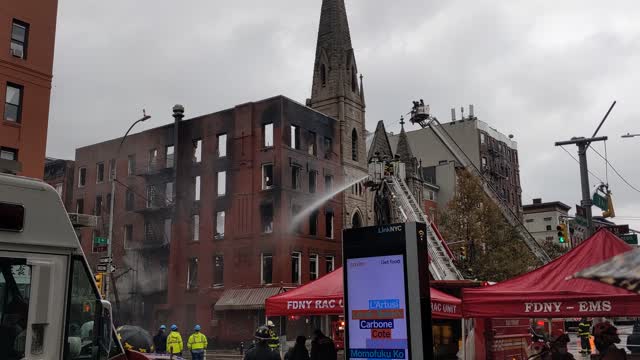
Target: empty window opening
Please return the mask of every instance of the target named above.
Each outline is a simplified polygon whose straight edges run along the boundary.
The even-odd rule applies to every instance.
[[[309,132],[308,152],[309,155],[317,156],[317,137],[315,132]]]
[[[76,213],[81,214],[85,213],[84,212],[84,199],[77,199],[76,204]]]
[[[195,201],[199,201],[200,200],[201,192],[201,181],[200,176],[196,176],[195,178],[194,199]]]
[[[273,123],[268,123],[263,125],[263,134],[264,138],[263,141],[263,146],[266,147],[273,147],[274,145]]]
[[[217,173],[217,195],[220,196],[224,196],[226,193],[226,171],[222,171]]]
[[[197,140],[193,140],[193,151],[194,155],[193,160],[196,163],[200,163],[202,160],[202,140],[200,139],[195,139]]]
[[[315,193],[316,191],[316,186],[317,172],[315,171],[310,171],[309,174],[309,192],[311,193]]]
[[[188,262],[187,285],[187,289],[193,289],[197,288],[198,284],[198,259],[199,258],[195,257],[194,258],[190,258]]]
[[[192,241],[199,241],[200,226],[199,215],[195,213],[192,217],[192,227],[193,225],[192,232]]]
[[[273,281],[272,275],[273,269],[273,265],[272,261],[273,259],[272,254],[268,253],[262,253],[261,256],[261,284],[271,284]]]
[[[109,181],[113,181],[114,177],[115,179],[117,169],[116,166],[116,161],[115,159],[111,159],[109,162]]]
[[[127,167],[127,174],[130,176],[134,175],[135,171],[136,161],[136,156],[134,155],[130,155],[128,156]]]
[[[158,159],[158,153],[157,149],[151,149],[149,152],[149,159],[148,166],[149,170],[153,170],[156,168]]]
[[[299,126],[291,125],[290,130],[290,136],[291,140],[290,147],[294,149],[300,149],[300,130]]]
[[[223,287],[224,285],[224,259],[223,255],[215,255],[214,258],[214,273],[213,280],[214,278],[213,285],[215,287]]]
[[[216,213],[216,233],[215,235],[216,239],[223,238],[225,234],[225,219],[226,219],[225,215],[225,211],[220,211]]]
[[[331,212],[326,212],[325,215],[325,234],[327,238],[332,239],[334,238],[334,214]]]
[[[103,199],[101,195],[97,195],[96,198],[94,213],[97,216],[101,216],[102,214],[102,209],[103,203],[102,201]]]
[[[174,200],[174,183],[172,182],[167,182],[165,185],[165,204],[169,206],[169,205],[173,204]]]
[[[163,225],[164,235],[163,244],[167,244],[171,242],[172,226],[172,219],[170,218],[165,218],[164,221]]]
[[[262,189],[264,190],[271,189],[273,186],[273,165],[271,164],[264,164],[262,167]]]
[[[295,191],[301,188],[301,178],[300,180],[301,174],[301,168],[298,166],[293,165],[295,166],[292,166],[292,187]]]
[[[331,191],[333,186],[333,177],[329,175],[327,175],[324,177],[325,183],[325,190],[327,193]]]
[[[217,148],[218,153],[218,157],[226,157],[227,155],[227,134],[221,134],[219,135],[218,136],[218,150]]]
[[[309,215],[309,234],[312,236],[317,236],[318,213],[316,210]]]
[[[265,204],[261,206],[261,223],[262,233],[272,233],[273,231],[274,213],[273,204]]]
[[[104,182],[104,163],[98,163],[97,166],[97,174],[96,181],[97,183],[101,183]]]
[[[168,168],[173,168],[174,164],[174,159],[175,155],[174,153],[175,149],[173,145],[167,145],[165,149],[165,158],[166,162],[165,167]]]
[[[130,211],[134,210],[134,204],[135,202],[134,193],[132,190],[128,189],[126,190],[125,199],[125,209],[126,211]]]
[[[79,187],[84,187],[86,184],[86,175],[87,171],[86,167],[81,167],[79,170],[79,178],[78,183]]]
[[[123,243],[124,249],[132,249],[133,247],[132,241],[133,241],[133,224],[129,224],[124,226],[124,236]]]
[[[329,159],[331,158],[332,150],[332,139],[327,137],[325,137],[324,140],[324,147],[325,159]]]
[[[291,256],[291,282],[294,284],[300,284],[301,282],[301,256],[302,256],[300,252],[293,252]]]
[[[317,279],[318,278],[319,266],[319,258],[317,254],[311,254],[309,260],[310,267],[309,272],[311,282],[312,281]]]

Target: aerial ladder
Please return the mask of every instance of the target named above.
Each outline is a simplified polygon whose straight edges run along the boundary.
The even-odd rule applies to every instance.
[[[385,171],[385,163],[377,159],[370,164],[370,173],[377,182],[388,189],[393,199],[393,205],[396,206],[402,217],[405,222],[418,222],[425,223],[427,229],[426,238],[428,242],[428,254],[430,258],[429,267],[430,272],[435,280],[460,280],[464,279],[462,275],[456,267],[453,261],[453,255],[446,246],[435,226],[425,214],[413,195],[404,179],[404,164],[400,162],[392,162],[394,169],[391,175]]]
[[[453,156],[457,162],[471,174],[478,179],[485,193],[498,207],[506,220],[512,227],[518,231],[526,245],[537,259],[544,264],[549,263],[551,259],[541,246],[523,225],[518,216],[511,208],[506,205],[487,179],[455,141],[442,126],[437,119],[429,114],[429,106],[420,101],[414,101],[410,121],[415,124],[419,124],[423,128],[430,128],[438,139],[447,149]]]

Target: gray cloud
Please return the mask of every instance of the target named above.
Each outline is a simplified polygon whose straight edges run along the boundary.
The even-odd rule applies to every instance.
[[[640,3],[625,0],[611,4],[595,1],[437,1],[399,0],[392,2],[347,0],[353,41],[360,71],[365,75],[368,128],[373,129],[376,121],[384,118],[390,131],[399,131],[398,120],[414,98],[424,98],[441,120],[449,120],[449,108],[475,104],[478,117],[505,133],[514,135],[519,142],[524,203],[535,197],[575,204],[580,196],[577,164],[552,142],[578,135],[590,136],[613,99],[619,102],[600,134],[611,136],[607,144],[609,159],[628,180],[640,188],[640,173],[635,161],[640,145],[640,139],[619,139],[621,133],[640,131],[636,101],[639,93],[640,72],[634,70],[640,62],[640,24],[634,15],[639,13]],[[172,104],[183,103],[189,116],[212,112],[244,102],[282,94],[302,102],[309,96],[320,5],[321,1],[270,1],[240,0],[232,2],[194,0],[179,6],[168,0],[111,1],[60,0],[48,147],[49,156],[73,158],[75,148],[121,135],[144,107],[154,118],[138,130],[169,123]],[[609,171],[609,181],[616,197],[619,215],[640,218],[640,196]],[[592,152],[588,156],[592,170],[605,179],[604,161]],[[640,220],[623,218],[640,229]],[[602,143],[594,147],[604,155]],[[575,147],[566,148],[575,155]]]

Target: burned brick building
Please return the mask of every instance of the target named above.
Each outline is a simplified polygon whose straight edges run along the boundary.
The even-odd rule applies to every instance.
[[[179,122],[177,147],[174,143],[175,125],[171,124],[128,136],[118,154],[120,138],[77,149],[74,188],[75,210],[80,213],[90,213],[99,217],[98,228],[81,230],[81,243],[92,264],[107,253],[94,251],[93,238],[107,237],[112,167],[116,167],[113,244],[116,290],[110,298],[121,318],[149,326],[173,322],[186,329],[198,323],[208,335],[224,343],[249,339],[257,325],[264,321],[263,307],[265,298],[281,291],[283,287],[297,286],[326,274],[341,264],[342,204],[339,197],[334,197],[312,212],[297,226],[292,226],[292,219],[314,200],[343,181],[339,140],[339,127],[336,120],[284,97],[279,96]]]

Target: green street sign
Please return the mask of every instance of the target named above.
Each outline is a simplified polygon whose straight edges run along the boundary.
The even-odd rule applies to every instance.
[[[107,245],[108,243],[108,239],[103,237],[95,237],[94,240],[94,245]]]
[[[576,223],[583,226],[587,226],[587,222],[586,218],[580,217],[581,216],[576,216],[575,219]]]
[[[627,235],[622,235],[620,236],[622,240],[631,245],[638,245],[638,238],[637,234],[625,234]]]
[[[606,198],[597,193],[594,193],[593,198],[593,204],[604,211],[608,211],[608,202]]]

